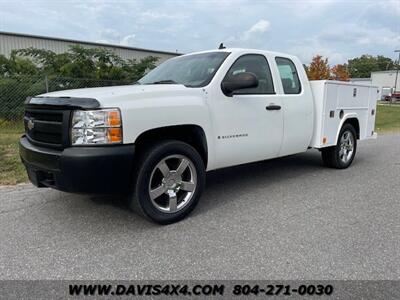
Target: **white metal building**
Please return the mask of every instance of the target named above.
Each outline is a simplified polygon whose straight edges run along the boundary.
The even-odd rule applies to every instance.
[[[354,83],[362,84],[366,84],[379,87],[379,99],[387,95],[390,95],[390,93],[394,92],[396,77],[396,70],[388,70],[386,71],[378,71],[372,72],[370,78],[351,78],[350,81]],[[400,91],[400,71],[399,71],[396,88],[397,91]]]
[[[372,85],[377,86],[381,88],[393,88],[394,90],[396,78],[396,70],[390,70],[388,71],[382,71],[372,72],[371,75],[371,81]],[[400,91],[400,70],[399,73],[397,80],[397,91]]]
[[[350,78],[350,81],[355,84],[364,84],[371,85],[371,78]]]
[[[138,48],[125,46],[82,41],[66,39],[15,33],[4,32],[0,31],[0,53],[8,57],[13,49],[22,49],[32,47],[40,49],[44,49],[53,51],[56,53],[62,53],[67,51],[70,45],[79,45],[90,48],[93,47],[102,47],[113,51],[123,59],[140,59],[149,56],[154,56],[159,57],[158,64],[172,57],[179,55],[179,53]]]

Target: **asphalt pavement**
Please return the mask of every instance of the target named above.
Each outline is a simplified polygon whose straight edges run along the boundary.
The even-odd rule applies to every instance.
[[[167,226],[156,225],[129,212],[123,198],[75,195],[48,189],[38,189],[29,184],[12,187],[0,187],[0,279],[226,279],[370,279],[400,279],[400,134],[384,134],[373,140],[360,142],[356,158],[352,166],[345,170],[326,169],[322,165],[319,152],[314,150],[298,155],[211,172],[207,176],[207,186],[199,205],[190,217],[178,223]]]

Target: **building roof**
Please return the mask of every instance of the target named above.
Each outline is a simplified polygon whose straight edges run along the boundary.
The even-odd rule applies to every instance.
[[[104,47],[110,47],[131,50],[142,51],[154,53],[157,53],[173,55],[180,55],[183,53],[156,50],[143,48],[132,47],[128,46],[111,44],[105,43],[85,41],[70,39],[54,37],[50,37],[46,36],[19,33],[8,32],[0,31],[0,35],[4,35],[21,37],[30,38],[34,38],[46,40],[50,40],[75,43]]]
[[[350,81],[371,81],[371,78],[350,78]]]
[[[370,73],[395,73],[398,71],[396,70],[387,70],[383,71],[373,71]]]

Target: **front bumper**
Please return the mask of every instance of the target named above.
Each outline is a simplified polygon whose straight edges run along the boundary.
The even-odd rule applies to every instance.
[[[36,146],[30,143],[26,137],[22,136],[19,143],[19,147],[21,159],[27,170],[30,181],[35,185],[39,187],[49,187],[63,191],[77,193],[110,194],[123,194],[128,193],[132,184],[132,176],[134,163],[135,145],[129,145],[97,146],[87,147],[71,147],[60,151]]]

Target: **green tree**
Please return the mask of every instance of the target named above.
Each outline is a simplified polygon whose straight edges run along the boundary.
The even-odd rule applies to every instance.
[[[135,81],[139,79],[149,70],[155,67],[158,58],[153,56],[149,56],[139,60],[132,59],[124,60],[113,52],[104,48],[86,48],[79,45],[72,45],[66,53],[57,54],[49,50],[30,48],[20,50],[13,52],[12,56],[19,57],[30,58],[36,66],[39,74],[76,78],[83,78],[103,80],[124,80]]]
[[[96,62],[93,54],[95,49],[85,48],[79,45],[71,46],[67,54],[68,56],[68,61],[62,65],[59,71],[59,75],[67,77],[82,78],[96,78]]]
[[[158,60],[158,58],[153,56],[149,56],[144,58],[139,60],[139,61],[135,59],[130,59],[125,62],[124,61],[123,69],[124,71],[127,75],[128,79],[132,81],[136,81],[140,79],[147,72],[155,67]]]
[[[38,72],[36,65],[31,61],[28,59],[20,57],[17,56],[12,54],[9,59],[3,55],[0,55],[0,77],[7,77],[15,75],[36,75]]]
[[[11,52],[11,57],[22,57],[28,59],[32,61],[36,67],[39,74],[43,75],[47,75],[58,74],[61,67],[69,61],[67,53],[60,54],[56,54],[55,52],[48,50],[42,49],[38,49],[31,47],[25,49],[15,50]]]
[[[370,78],[371,72],[375,71],[379,71],[390,70],[395,68],[395,63],[392,59],[380,55],[376,56],[368,55],[363,55],[359,57],[348,60],[348,70],[350,77],[355,78]]]
[[[10,58],[0,55],[0,122],[21,120],[23,112],[23,102],[27,97],[51,91],[69,89],[133,83],[139,79],[149,70],[155,67],[158,58],[151,56],[138,60],[132,59],[124,60],[110,50],[103,48],[86,48],[76,45],[70,47],[67,52],[59,54],[49,50],[30,48],[12,51]]]
[[[8,58],[3,55],[0,55],[0,74],[3,76],[7,76],[11,74],[12,72],[12,66],[11,62]]]

